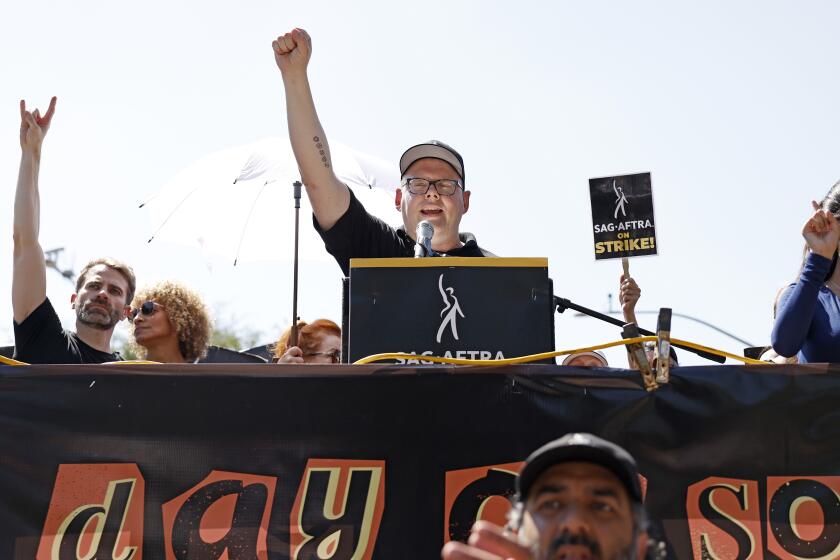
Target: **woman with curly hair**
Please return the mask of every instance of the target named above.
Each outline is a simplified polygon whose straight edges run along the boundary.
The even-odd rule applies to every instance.
[[[334,364],[340,362],[341,354],[341,329],[336,323],[327,319],[319,319],[309,324],[304,321],[298,321],[298,344],[294,346],[289,346],[291,331],[291,326],[282,334],[274,349],[275,361],[282,363],[315,364]]]
[[[195,362],[206,354],[211,328],[211,323],[206,307],[198,295],[181,284],[169,281],[162,281],[155,285],[141,289],[134,297],[129,317],[133,327],[134,344],[141,358],[162,363],[188,363]]]

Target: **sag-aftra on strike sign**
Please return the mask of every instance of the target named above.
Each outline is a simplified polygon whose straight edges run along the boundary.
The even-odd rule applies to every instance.
[[[650,172],[628,175],[589,179],[593,225],[595,260],[657,254],[657,250],[651,181]]]

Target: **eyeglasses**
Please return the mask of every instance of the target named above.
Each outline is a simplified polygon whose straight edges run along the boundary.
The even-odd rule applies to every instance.
[[[304,353],[303,356],[305,357],[324,356],[328,356],[331,360],[332,363],[340,363],[341,357],[341,349],[336,349],[326,352],[322,352]]]
[[[444,196],[450,196],[454,194],[459,187],[463,188],[463,183],[459,180],[445,179],[431,180],[420,178],[405,178],[401,183],[411,194],[418,195],[422,195],[426,194],[431,186],[434,186],[438,194]]]
[[[142,314],[144,316],[152,316],[156,311],[158,307],[162,307],[161,305],[155,302],[151,301],[146,301],[138,308],[133,309],[129,312],[128,319],[130,322],[134,322],[138,314]]]

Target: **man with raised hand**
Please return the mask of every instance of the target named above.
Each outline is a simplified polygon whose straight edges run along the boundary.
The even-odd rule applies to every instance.
[[[338,179],[332,167],[329,145],[317,115],[307,75],[307,67],[312,53],[312,40],[303,29],[295,29],[272,42],[275,59],[283,78],[291,143],[314,214],[314,225],[324,241],[328,252],[334,256],[346,276],[349,272],[349,258],[411,257],[414,253],[415,233],[419,222],[426,220],[434,226],[432,249],[439,254],[470,257],[493,256],[478,246],[473,235],[459,232],[461,217],[469,210],[470,192],[465,189],[464,161],[455,149],[440,141],[433,140],[408,148],[400,159],[401,186],[395,192],[395,206],[402,214],[404,226],[396,230],[367,213],[350,189]]]
[[[38,184],[42,145],[55,111],[56,100],[53,96],[46,114],[42,115],[38,109],[32,112],[26,110],[25,100],[20,102],[21,125],[20,129],[21,161],[14,204],[12,296],[15,340],[15,359],[30,363],[101,363],[120,359],[118,355],[111,352],[110,344],[114,326],[127,316],[136,285],[133,270],[126,265],[111,259],[98,259],[90,262],[82,270],[76,282],[76,291],[69,300],[76,313],[76,332],[64,331],[54,309],[46,295],[46,262],[39,240],[40,218],[40,198]]]
[[[517,492],[508,527],[504,529],[484,521],[476,523],[467,544],[452,541],[442,549],[443,560],[547,560],[556,559],[617,560],[645,558],[648,546],[647,521],[636,463],[623,448],[591,434],[573,433],[545,445],[530,455],[516,480]]]

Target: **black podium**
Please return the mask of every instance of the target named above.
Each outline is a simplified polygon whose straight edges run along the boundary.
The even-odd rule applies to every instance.
[[[474,359],[500,359],[554,351],[554,314],[552,286],[546,258],[481,258],[441,257],[427,258],[351,259],[349,289],[346,297],[343,331],[345,335],[345,361],[350,363],[372,354],[401,352],[418,355],[416,359],[395,361],[398,363],[422,364],[424,355]]]

